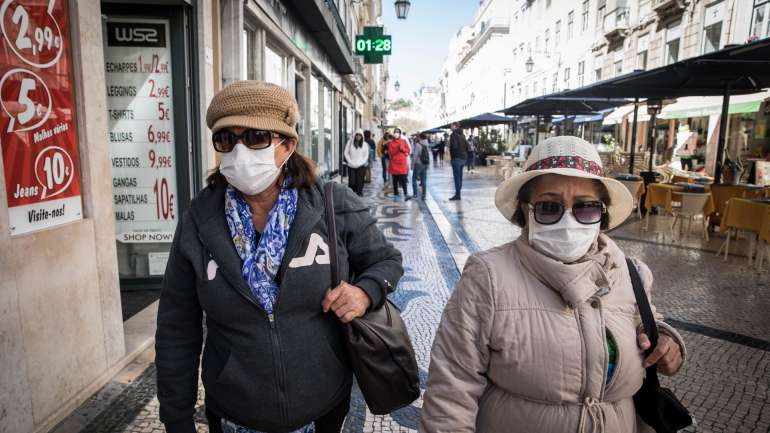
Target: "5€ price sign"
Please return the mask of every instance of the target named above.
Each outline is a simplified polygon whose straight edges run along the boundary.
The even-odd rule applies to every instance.
[[[67,2],[63,0],[33,2],[17,0],[2,0],[0,7],[0,45],[0,104],[3,114],[0,118],[0,131],[11,234],[17,235],[58,225],[82,218],[82,210],[77,149],[78,148],[70,53]]]

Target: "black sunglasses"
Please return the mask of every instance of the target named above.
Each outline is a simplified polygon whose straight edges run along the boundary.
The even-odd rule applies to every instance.
[[[212,139],[215,150],[222,153],[227,153],[232,151],[237,143],[241,141],[247,148],[257,150],[264,149],[270,146],[273,138],[282,138],[282,136],[271,131],[252,129],[246,129],[241,134],[237,134],[227,129],[223,129],[213,134]]]
[[[556,201],[541,201],[529,205],[533,212],[536,222],[543,225],[551,225],[560,221],[566,210],[566,208],[563,203]],[[579,223],[588,225],[599,223],[603,215],[606,211],[604,204],[600,201],[587,201],[573,204],[571,210],[575,218]]]

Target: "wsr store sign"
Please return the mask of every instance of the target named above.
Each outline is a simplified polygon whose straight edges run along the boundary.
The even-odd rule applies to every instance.
[[[57,0],[46,2],[23,2],[16,0],[5,0],[0,8],[0,28],[2,32],[0,58],[0,98],[3,112],[0,118],[0,134],[11,235],[18,235],[82,219],[82,206],[80,187],[77,137],[67,9],[65,1]]]

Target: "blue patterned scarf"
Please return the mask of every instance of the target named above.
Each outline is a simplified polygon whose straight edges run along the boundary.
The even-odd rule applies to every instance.
[[[287,246],[289,233],[297,211],[298,194],[296,189],[286,188],[291,180],[287,178],[275,204],[269,214],[266,226],[258,241],[252,218],[251,210],[242,195],[228,184],[225,195],[225,210],[228,227],[236,249],[243,262],[242,275],[257,301],[270,316],[274,313],[279,290],[275,280]],[[226,433],[261,433],[222,418],[222,430]],[[292,433],[314,433],[314,427],[312,423]]]

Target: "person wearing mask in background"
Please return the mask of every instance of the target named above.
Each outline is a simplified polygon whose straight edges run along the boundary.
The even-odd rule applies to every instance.
[[[628,264],[625,253],[603,231],[619,226],[631,214],[634,199],[622,183],[604,176],[601,158],[593,145],[577,137],[559,136],[548,139],[535,147],[522,172],[499,185],[494,202],[503,216],[523,230],[517,240],[470,257],[444,311],[433,345],[427,388],[423,398],[421,433],[467,432],[486,433],[584,433],[591,432],[624,433],[639,432],[633,398],[642,385],[646,367],[656,365],[659,372],[670,376],[679,371],[687,355],[682,337],[655,312],[660,338],[652,353],[646,358],[642,352],[651,346],[641,324],[630,272],[638,273],[649,298],[653,277],[649,268],[637,259]]]
[[[208,179],[208,185],[195,197],[176,228],[160,297],[155,342],[160,419],[169,433],[194,433],[199,373],[205,390],[205,409],[210,432],[292,432],[339,433],[349,407],[353,375],[347,356],[342,324],[380,307],[403,274],[402,256],[383,236],[369,210],[369,205],[345,187],[335,184],[333,189],[338,235],[343,283],[330,291],[331,271],[328,260],[322,261],[330,241],[324,217],[324,185],[316,176],[314,163],[299,153],[296,123],[299,116],[296,100],[282,87],[259,81],[237,81],[215,94],[205,115],[215,150],[222,154],[221,163]],[[202,370],[198,365],[203,347]]]
[[[430,164],[430,152],[429,148],[430,144],[427,139],[427,135],[423,133],[419,135],[418,139],[413,146],[412,159],[412,182],[413,194],[416,198],[418,195],[418,191],[417,184],[419,179],[422,192],[422,200],[426,200],[427,176],[427,171]]]
[[[463,167],[467,161],[468,153],[468,143],[458,123],[455,122],[451,124],[452,132],[450,136],[450,142],[449,146],[451,163],[454,181],[455,191],[455,195],[448,200],[455,201],[461,200],[461,193],[463,178]]]
[[[682,170],[687,171],[693,171],[693,156],[695,152],[696,148],[698,135],[696,131],[692,131],[690,135],[678,149],[678,157],[679,155]]]
[[[365,174],[368,168],[369,154],[369,146],[364,140],[364,135],[362,130],[358,128],[353,137],[348,142],[344,150],[344,156],[348,169],[349,186],[357,195],[362,196],[363,192]]]
[[[476,136],[471,135],[470,139],[468,140],[467,163],[467,168],[469,173],[475,173],[475,168],[476,154],[479,142],[479,138],[477,134]]]
[[[694,155],[694,158],[699,166],[704,166],[706,159],[706,144],[705,140],[703,136],[703,132],[702,128],[698,128],[697,133],[696,143],[696,147]]]
[[[388,144],[392,138],[391,133],[385,132],[383,136],[380,140],[377,145],[377,154],[381,161],[383,182],[383,188],[387,188],[388,184],[389,165]]]
[[[376,143],[374,140],[374,136],[370,130],[364,130],[364,140],[367,144],[369,148],[369,158],[366,171],[365,182],[370,184],[371,180],[372,171],[374,164],[376,153]]]
[[[442,139],[439,143],[438,149],[439,165],[439,166],[443,167],[443,161],[444,163],[446,149],[448,138],[449,138],[447,134],[445,133]]]
[[[390,158],[389,165],[389,170],[393,179],[394,195],[399,197],[399,186],[401,186],[404,192],[405,199],[409,200],[407,185],[407,180],[409,169],[409,156],[411,150],[407,140],[402,136],[402,132],[400,128],[395,128],[393,134],[393,138],[388,144],[387,152]]]

